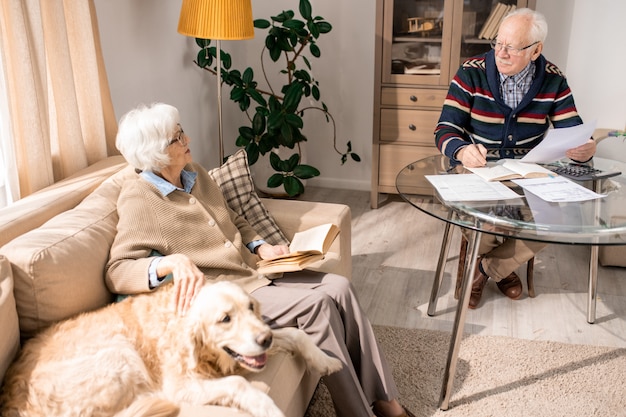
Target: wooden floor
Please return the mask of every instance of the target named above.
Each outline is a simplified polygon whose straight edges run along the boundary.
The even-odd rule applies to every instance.
[[[449,331],[453,325],[456,303],[453,297],[454,278],[456,274],[460,233],[455,229],[435,317],[429,317],[426,312],[440,247],[444,224],[412,207],[396,196],[391,196],[377,209],[370,209],[369,192],[308,187],[301,200],[344,203],[352,208],[352,225],[353,281],[364,309],[373,324],[412,328],[423,328]],[[523,298],[517,301],[510,300],[501,294],[493,281],[489,281],[478,309],[468,311],[464,332],[486,335],[500,335],[533,340],[550,340],[568,343],[626,347],[626,268],[599,266],[599,278],[596,323],[587,324],[587,278],[590,247],[567,245],[550,245],[535,257],[535,280],[536,298],[529,298],[525,287]],[[524,268],[517,273],[525,278]]]

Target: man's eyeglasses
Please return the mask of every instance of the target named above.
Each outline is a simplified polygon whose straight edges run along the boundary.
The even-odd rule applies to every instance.
[[[536,41],[529,45],[521,48],[515,48],[511,46],[506,46],[501,43],[496,40],[498,39],[493,39],[491,42],[491,47],[497,52],[504,49],[507,54],[513,56],[520,56],[524,54],[527,49],[539,43],[541,41]]]
[[[171,139],[168,145],[169,146],[170,146],[177,142],[182,146],[186,146],[188,142],[185,134],[180,124],[178,124],[179,130],[175,137]]]

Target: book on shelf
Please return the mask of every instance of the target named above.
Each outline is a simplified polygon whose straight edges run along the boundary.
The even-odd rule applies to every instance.
[[[479,34],[478,38],[483,39],[490,40],[495,38],[497,34],[500,24],[506,15],[510,12],[516,9],[516,5],[507,5],[503,3],[497,3],[493,8],[491,12],[485,22]]]
[[[303,231],[296,232],[289,246],[289,253],[281,255],[268,259],[264,259],[257,262],[257,271],[262,274],[270,274],[303,270],[309,265],[324,258],[330,247],[340,231],[339,227],[331,223],[316,226]]]
[[[541,166],[535,163],[527,163],[512,159],[507,159],[504,161],[491,166],[472,168],[466,167],[466,169],[479,176],[487,181],[504,181],[514,179],[540,178],[544,177],[555,176],[556,174],[548,169]]]
[[[486,39],[487,31],[491,26],[493,23],[495,17],[494,17],[497,12],[500,8],[502,4],[503,3],[497,3],[491,10],[491,11],[484,23],[478,35],[479,40],[480,39]]]

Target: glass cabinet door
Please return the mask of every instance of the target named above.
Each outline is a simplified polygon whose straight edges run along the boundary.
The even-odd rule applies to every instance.
[[[451,55],[451,72],[450,79],[454,76],[460,64],[466,59],[487,52],[491,48],[490,41],[496,37],[500,21],[508,13],[518,7],[527,7],[527,0],[456,0],[454,11],[453,40]]]
[[[406,84],[447,85],[449,81],[450,52],[452,29],[452,6],[453,0],[385,0],[384,7],[384,20],[382,76],[383,83]]]

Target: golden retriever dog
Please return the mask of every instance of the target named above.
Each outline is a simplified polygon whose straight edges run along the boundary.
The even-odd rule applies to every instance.
[[[31,416],[35,417],[70,416],[177,416],[180,404],[213,404],[238,408],[258,417],[284,417],[269,396],[249,383],[241,374],[263,370],[272,351],[283,350],[301,354],[309,368],[324,375],[338,371],[342,366],[340,361],[327,355],[314,344],[303,331],[295,328],[272,329],[261,319],[258,302],[235,283],[220,282],[203,286],[186,316],[177,315],[173,307],[173,284],[149,294],[139,295],[56,324],[27,342],[6,375],[2,400],[4,417]]]

